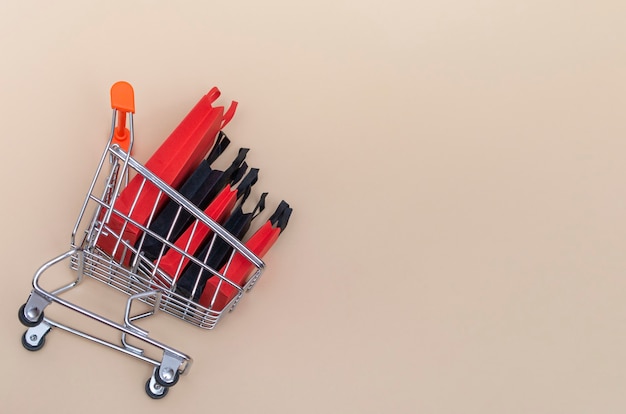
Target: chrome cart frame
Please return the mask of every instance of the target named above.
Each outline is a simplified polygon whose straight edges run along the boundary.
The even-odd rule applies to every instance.
[[[113,106],[111,133],[82,206],[72,233],[69,250],[42,265],[36,272],[33,279],[33,288],[27,301],[18,311],[19,320],[28,328],[22,338],[22,345],[31,352],[43,348],[46,335],[54,328],[72,333],[153,365],[153,371],[145,386],[146,393],[153,398],[163,398],[167,393],[168,389],[177,383],[180,376],[187,373],[192,364],[192,357],[150,337],[149,332],[134,324],[137,320],[151,316],[161,311],[203,329],[212,329],[227,311],[232,311],[244,293],[252,288],[259,278],[264,268],[264,263],[237,239],[130,155],[134,140],[133,113]],[[176,292],[176,279],[159,268],[160,257],[153,261],[142,256],[141,243],[146,236],[155,238],[164,245],[160,252],[175,249],[186,261],[195,263],[201,269],[220,279],[219,284],[228,284],[237,289],[237,294],[222,310],[205,307]],[[209,226],[212,235],[211,246],[219,239],[231,246],[231,253],[222,273],[208,266],[172,241],[150,230],[150,224],[157,212],[157,204],[162,205],[163,201],[175,202],[178,208],[177,220],[182,211],[194,220],[193,231],[200,226]],[[121,324],[63,298],[64,293],[81,285],[84,276],[97,280],[128,296]],[[134,220],[132,211],[126,214],[116,208],[116,201],[130,178],[143,180],[135,198],[135,203],[147,186],[158,187],[158,196],[149,219],[145,225]],[[103,339],[96,334],[84,332],[44,316],[44,309],[51,304],[59,305],[115,330],[121,334],[120,342],[116,343]],[[64,261],[75,274],[73,281],[54,290],[45,290],[40,283],[47,271]],[[228,279],[228,268],[236,253],[245,257],[253,267],[252,275],[242,287]],[[135,226],[144,234],[139,244],[134,245],[123,238],[124,233],[109,225],[113,214],[127,226]],[[124,150],[115,139],[115,128],[124,127],[128,115],[129,144]],[[127,343],[130,336],[140,343],[160,351],[161,357],[157,359],[146,356],[143,348]],[[104,236],[116,238],[115,251],[106,253],[97,243]],[[132,315],[132,305],[137,300],[149,306],[149,311]],[[123,257],[131,257],[128,264],[117,257],[121,248]],[[77,241],[78,234],[82,234],[81,240]]]

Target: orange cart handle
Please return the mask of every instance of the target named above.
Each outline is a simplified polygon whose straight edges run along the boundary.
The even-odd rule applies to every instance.
[[[128,151],[130,143],[130,132],[126,127],[126,119],[127,113],[135,113],[134,91],[131,85],[127,82],[123,81],[118,81],[111,88],[111,107],[117,111],[117,125],[114,130],[113,144],[117,144],[126,151]]]

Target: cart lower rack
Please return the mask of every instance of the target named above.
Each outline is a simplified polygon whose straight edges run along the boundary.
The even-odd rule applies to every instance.
[[[22,324],[28,327],[22,338],[22,344],[27,350],[36,351],[44,347],[46,335],[53,329],[63,330],[151,364],[154,368],[145,385],[145,391],[151,398],[163,398],[167,392],[192,365],[192,359],[184,353],[152,338],[149,332],[136,325],[136,321],[154,315],[160,311],[203,329],[212,329],[226,311],[232,311],[244,293],[252,288],[263,271],[264,263],[240,241],[180,194],[166,182],[133,158],[130,154],[134,139],[133,121],[134,101],[132,87],[124,82],[119,82],[110,89],[113,110],[111,133],[82,206],[71,236],[70,249],[41,266],[34,275],[33,288],[25,304],[19,309],[18,316]],[[162,242],[161,253],[173,249],[178,252],[181,262],[194,263],[222,284],[237,290],[235,296],[223,307],[205,307],[178,293],[176,289],[176,278],[159,267],[160,257],[152,261],[142,254],[142,242],[147,236]],[[175,203],[178,209],[172,228],[179,216],[191,217],[193,222],[192,232],[203,227],[208,228],[210,247],[219,242],[228,246],[230,251],[227,262],[220,272],[196,258],[192,252],[178,246],[171,239],[150,231],[150,225],[160,206],[167,202]],[[81,285],[85,276],[103,283],[107,286],[128,296],[122,324],[63,298],[64,293]],[[87,333],[46,317],[43,309],[52,304],[64,307],[119,332],[120,340],[118,344],[101,338],[97,334]],[[50,268],[66,264],[76,274],[72,281],[53,290],[43,289],[41,282]],[[229,279],[229,265],[236,256],[249,262],[252,271],[243,286]],[[120,194],[130,187],[129,183],[135,183],[130,208],[120,208]],[[147,199],[150,203],[148,221],[137,220],[134,213]],[[128,338],[134,338],[133,342],[157,350],[160,358],[147,357],[143,348],[128,343]],[[148,306],[149,310],[136,314],[132,313],[132,305],[136,300]],[[234,114],[230,110],[225,113],[220,111],[220,130]],[[142,235],[135,244],[127,236],[129,228]],[[207,96],[214,101],[219,95],[215,88]]]

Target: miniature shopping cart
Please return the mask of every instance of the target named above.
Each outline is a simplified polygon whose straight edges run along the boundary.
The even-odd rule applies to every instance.
[[[262,273],[265,264],[236,238],[130,155],[134,140],[133,124],[134,102],[132,87],[123,81],[114,85],[111,92],[113,112],[110,137],[103,153],[72,232],[69,250],[41,266],[34,275],[33,288],[27,301],[19,310],[19,320],[28,328],[22,339],[23,346],[32,352],[41,349],[45,342],[45,337],[52,328],[58,328],[108,347],[153,365],[154,369],[145,386],[146,394],[155,399],[164,397],[170,387],[176,384],[180,376],[187,373],[192,363],[190,356],[152,338],[147,331],[137,326],[134,322],[162,311],[203,329],[212,329],[224,314],[234,309],[244,293],[252,288]],[[143,256],[141,242],[133,244],[123,238],[124,232],[109,225],[114,216],[123,227],[134,226],[143,233],[142,240],[150,236],[163,244],[162,251],[174,249],[180,254],[181,261],[192,262],[219,280],[220,284],[231,285],[238,293],[223,307],[215,308],[203,306],[176,292],[176,280],[160,268],[158,259],[150,260]],[[192,232],[202,226],[209,226],[211,233],[210,244],[225,243],[232,249],[227,262],[221,271],[213,269],[167,238],[149,230],[158,205],[165,201],[176,203],[179,215],[191,216],[194,221]],[[81,284],[85,275],[128,295],[122,323],[118,323],[67,300],[63,294]],[[53,302],[118,331],[121,335],[120,342],[116,343],[71,327],[44,316],[44,309]],[[131,213],[119,211],[116,207],[116,200],[131,179],[138,180],[142,181],[134,202],[149,188],[156,188],[157,195],[150,219],[144,224],[135,221]],[[75,274],[72,282],[53,290],[45,290],[40,283],[47,270],[65,262]],[[248,260],[253,270],[243,287],[229,280],[227,267],[237,254]],[[114,252],[103,250],[98,242],[104,237],[115,238]],[[130,311],[136,300],[148,306],[148,311],[134,314]],[[160,358],[147,357],[144,346],[159,354]]]

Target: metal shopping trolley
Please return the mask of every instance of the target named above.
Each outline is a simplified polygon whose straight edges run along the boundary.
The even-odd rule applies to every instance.
[[[22,344],[27,350],[35,351],[43,348],[46,335],[54,328],[72,333],[153,365],[154,369],[145,386],[146,393],[153,398],[163,398],[167,392],[191,366],[193,360],[188,355],[152,338],[147,331],[136,325],[134,321],[151,316],[161,311],[203,329],[212,329],[225,313],[234,309],[244,293],[252,288],[263,271],[264,263],[237,239],[157,176],[132,157],[131,150],[134,140],[133,122],[134,102],[132,87],[123,81],[114,85],[111,91],[113,113],[110,135],[72,232],[69,250],[44,264],[36,272],[33,279],[33,288],[27,301],[18,311],[19,319],[28,328],[22,338]],[[159,258],[151,261],[142,255],[142,242],[148,236],[162,242],[161,252],[174,249],[179,253],[181,262],[192,262],[219,280],[219,284],[226,284],[237,290],[237,294],[223,307],[202,306],[176,292],[176,279],[159,267]],[[220,240],[231,248],[227,264],[219,271],[209,267],[184,248],[149,229],[151,221],[164,201],[176,203],[179,214],[194,218],[192,232],[203,226],[209,227],[210,246]],[[122,322],[119,323],[76,304],[63,297],[64,293],[80,285],[86,275],[128,296]],[[44,316],[44,309],[52,303],[59,305],[115,330],[122,334],[118,344],[114,342],[69,326]],[[116,201],[120,193],[129,184],[129,179],[141,182],[134,201],[151,188],[157,192],[148,223],[143,224],[133,220],[132,207],[130,212],[118,210]],[[65,262],[74,273],[72,282],[48,291],[42,287],[41,280],[49,269]],[[249,261],[253,270],[243,287],[228,278],[229,265],[237,254]],[[123,236],[126,227],[136,227],[143,235],[138,243],[130,243]],[[113,251],[106,251],[98,241],[105,237],[115,240]],[[148,306],[148,310],[134,315],[131,309],[136,300]],[[143,347],[155,349],[160,358],[147,357]],[[122,227],[110,226],[113,217]]]

